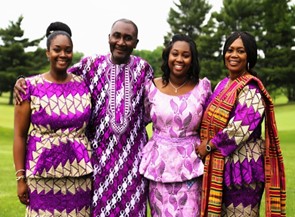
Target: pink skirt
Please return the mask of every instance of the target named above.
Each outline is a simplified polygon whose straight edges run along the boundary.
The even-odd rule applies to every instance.
[[[202,176],[191,180],[183,182],[173,183],[167,183],[155,182],[150,179],[149,186],[149,203],[151,211],[151,215],[154,217],[158,217],[162,216],[171,217],[181,216],[186,217],[196,217],[200,216],[200,206],[201,196],[202,180]]]

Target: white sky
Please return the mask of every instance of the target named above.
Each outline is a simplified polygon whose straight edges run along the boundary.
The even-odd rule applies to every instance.
[[[170,29],[167,20],[170,8],[174,6],[173,0],[86,0],[82,1],[78,0],[51,0],[47,1],[37,0],[5,0],[1,2],[0,23],[0,28],[7,28],[10,21],[16,22],[21,14],[24,18],[20,27],[24,30],[24,37],[28,38],[31,40],[42,37],[45,33],[47,27],[51,22],[58,21],[65,22],[70,26],[73,35],[74,51],[78,51],[88,55],[96,53],[104,54],[109,51],[108,40],[108,36],[112,23],[116,20],[122,18],[127,18],[133,20],[137,25],[139,29],[139,42],[137,48],[139,50],[153,50],[158,46],[163,45],[163,38]],[[213,7],[212,10],[219,10],[222,4],[222,0],[208,0]],[[45,48],[45,39],[40,44],[41,48]]]

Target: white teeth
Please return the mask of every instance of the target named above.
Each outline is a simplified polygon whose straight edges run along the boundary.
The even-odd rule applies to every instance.
[[[229,64],[232,65],[238,65],[240,63],[237,61],[229,61]]]
[[[180,65],[175,65],[175,68],[178,69],[182,69],[184,67]]]

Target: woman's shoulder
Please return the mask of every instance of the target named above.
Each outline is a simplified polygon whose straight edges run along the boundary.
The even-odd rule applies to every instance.
[[[161,77],[157,77],[152,79],[151,78],[152,83],[154,83],[156,87],[157,87],[162,84],[164,84],[162,82],[162,78]]]
[[[160,84],[162,80],[161,78],[157,77],[158,78],[153,78],[148,80],[146,83],[146,89],[150,91],[153,89],[158,89],[158,87]]]
[[[205,77],[200,79],[199,78],[199,83],[198,85],[199,87],[207,92],[209,91],[210,92],[212,91],[211,82],[207,77]]]
[[[201,78],[199,79],[199,83],[203,85],[210,85],[211,87],[211,81],[206,77]]]

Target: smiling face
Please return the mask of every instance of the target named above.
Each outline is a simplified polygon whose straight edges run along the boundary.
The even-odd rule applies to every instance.
[[[239,75],[240,75],[247,70],[246,65],[247,67],[247,54],[243,43],[241,39],[239,38],[237,38],[228,48],[226,51],[224,58],[225,62],[225,64],[231,75],[232,75],[235,77]]]
[[[176,41],[173,45],[170,51],[168,59],[168,64],[170,71],[170,77],[172,77],[185,78],[188,71],[191,65],[192,60],[192,56],[190,48],[189,43],[184,41]]]
[[[47,58],[49,59],[51,67],[51,71],[56,72],[66,72],[67,69],[70,65],[72,61],[73,55],[73,46],[71,40],[65,35],[60,34],[56,36],[56,37],[52,39],[50,45],[49,50],[46,51]]]
[[[113,26],[109,35],[109,40],[110,50],[112,55],[111,59],[114,64],[118,64],[127,63],[132,52],[134,48],[136,48],[138,41],[137,37],[137,33],[134,25],[131,23],[126,22],[122,21],[117,21]]]

